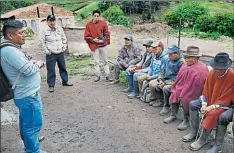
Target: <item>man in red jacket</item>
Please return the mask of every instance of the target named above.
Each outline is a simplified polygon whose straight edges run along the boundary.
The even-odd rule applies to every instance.
[[[100,57],[101,56],[103,62],[106,80],[109,81],[113,81],[110,77],[110,72],[108,64],[107,55],[107,50],[106,46],[110,44],[110,33],[108,29],[107,23],[103,20],[100,20],[100,11],[96,10],[91,14],[93,14],[93,18],[92,21],[88,22],[86,25],[84,36],[84,39],[87,43],[90,49],[93,54],[94,62],[95,62],[94,66],[95,70],[95,74],[96,76],[94,80],[96,82],[100,80],[100,69],[99,65]]]

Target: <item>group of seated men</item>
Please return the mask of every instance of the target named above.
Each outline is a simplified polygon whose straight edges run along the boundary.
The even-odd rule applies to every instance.
[[[174,45],[166,50],[165,50],[162,42],[160,41],[156,43],[154,41],[150,40],[143,44],[146,48],[145,54],[141,55],[141,51],[133,41],[134,41],[132,36],[125,36],[125,45],[121,48],[116,62],[114,65],[114,74],[115,80],[109,84],[116,84],[120,82],[119,77],[121,70],[126,72],[128,83],[128,87],[123,91],[127,93],[131,92],[128,96],[128,98],[138,98],[149,103],[150,106],[157,107],[163,107],[159,114],[163,116],[167,115],[171,110],[171,115],[163,120],[164,124],[169,124],[177,119],[177,115],[180,105],[183,109],[183,121],[176,127],[180,130],[184,130],[190,127],[190,132],[182,138],[184,142],[190,142],[194,141],[190,146],[191,150],[197,151],[210,141],[208,138],[212,130],[216,128],[215,142],[213,146],[207,153],[217,153],[223,150],[223,142],[226,132],[228,124],[234,120],[233,116],[234,92],[234,70],[231,68],[232,62],[227,53],[223,52],[218,53],[210,62],[211,70],[201,61],[199,59],[202,55],[198,47],[194,46],[188,46],[185,52]],[[149,100],[147,101],[143,100],[143,95],[145,97],[147,86],[149,90]],[[234,134],[234,124],[232,128]],[[199,120],[202,115],[202,121]],[[233,141],[233,148],[234,146],[234,139]]]

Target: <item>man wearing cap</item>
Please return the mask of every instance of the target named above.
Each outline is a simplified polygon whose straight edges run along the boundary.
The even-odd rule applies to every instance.
[[[110,83],[111,84],[115,84],[119,83],[119,79],[120,71],[122,70],[126,71],[125,70],[130,67],[128,66],[135,65],[141,61],[141,54],[140,50],[137,45],[136,46],[133,42],[133,37],[129,35],[124,38],[125,42],[125,45],[119,50],[119,54],[117,60],[114,65],[114,74],[115,80]]]
[[[170,90],[172,86],[175,83],[176,77],[181,67],[184,63],[185,62],[184,57],[183,59],[180,52],[180,48],[178,48],[178,47],[174,45],[170,48],[169,48],[167,52],[169,56],[168,60],[165,62],[165,66],[157,80],[157,82],[154,82],[151,84],[150,85],[152,93],[152,99],[156,99],[157,101],[155,105],[155,107],[158,107],[163,106],[163,109],[159,112],[161,113],[159,114],[163,116],[169,113],[170,104],[169,106],[169,104]]]
[[[168,57],[165,51],[163,51],[164,47],[162,42],[160,41],[158,42],[154,42],[152,45],[153,49],[153,53],[151,61],[149,68],[148,73],[139,77],[138,78],[139,92],[143,91],[142,90],[143,83],[145,80],[150,82],[148,83],[151,84],[157,79],[160,74],[160,73],[163,68],[165,62]],[[138,96],[141,97],[141,94]],[[153,103],[149,104],[152,105],[152,104]]]
[[[46,55],[47,78],[47,82],[49,87],[49,92],[54,92],[54,89],[56,77],[55,66],[57,62],[59,70],[59,71],[63,86],[72,86],[72,84],[68,83],[68,73],[66,69],[66,67],[64,53],[67,47],[67,41],[66,37],[62,28],[56,26],[56,19],[54,15],[48,15],[47,18],[47,24],[48,26],[40,31],[39,36],[39,47]]]
[[[128,82],[128,88],[125,89],[124,92],[131,92],[133,89],[133,91],[129,96],[128,94],[128,98],[132,99],[133,98],[137,96],[139,91],[138,82],[138,77],[143,75],[146,74],[147,74],[149,65],[150,65],[151,60],[152,56],[152,53],[153,49],[151,45],[153,44],[153,41],[151,39],[144,44],[142,45],[146,47],[146,51],[143,55],[143,57],[141,61],[135,65],[131,66],[126,70]]]
[[[100,56],[101,56],[104,67],[106,81],[113,81],[110,77],[110,73],[107,56],[107,48],[106,46],[110,44],[110,31],[109,31],[107,23],[103,20],[100,20],[101,11],[95,10],[92,14],[93,16],[92,21],[88,22],[86,25],[85,31],[84,34],[84,39],[87,43],[93,55],[94,60],[95,64],[94,65],[95,73],[95,77],[94,82],[98,82],[100,79],[100,69],[99,65],[100,61]]]
[[[0,56],[1,61],[0,66],[5,75],[9,82],[14,88],[14,102],[19,110],[19,122],[20,134],[21,138],[24,143],[25,151],[28,153],[47,153],[40,149],[40,146],[38,138],[39,133],[42,127],[43,121],[43,113],[42,111],[43,107],[41,98],[40,93],[40,85],[41,81],[40,74],[40,69],[44,67],[44,61],[37,61],[33,60],[27,53],[22,50],[21,45],[25,44],[25,33],[26,29],[23,23],[17,20],[6,20],[3,25],[3,34],[4,38],[1,39],[1,47]]]
[[[178,112],[180,103],[182,103],[184,117],[183,122],[182,122],[176,127],[180,130],[184,130],[188,128],[189,126],[189,103],[190,101],[198,99],[202,92],[205,81],[208,75],[209,71],[207,67],[203,62],[199,61],[199,57],[203,55],[200,52],[198,47],[194,46],[188,46],[187,50],[184,53],[184,55],[186,62],[181,68],[176,78],[175,83],[171,89],[171,93],[169,101],[170,101],[171,105],[171,115],[167,118],[162,121],[167,124],[172,122],[176,120],[176,116]]]
[[[225,110],[223,107],[229,107],[233,97],[234,83],[234,71],[230,68],[232,63],[231,59],[230,59],[228,54],[224,52],[219,52],[210,62],[210,66],[213,68],[208,75],[204,87],[202,94],[198,100],[191,101],[189,104],[190,118],[191,122],[190,123],[190,133],[183,137],[183,142],[188,142],[193,141],[196,137],[197,133],[201,128],[201,132],[198,139],[190,145],[190,149],[196,151],[203,147],[208,141],[208,136],[211,130],[215,128],[218,122],[217,132],[219,133],[221,131],[222,133],[226,131],[226,126],[219,126],[223,120],[218,120],[220,116]],[[199,128],[199,114],[200,110],[204,116],[202,122]],[[216,136],[216,144],[219,140],[220,136]]]

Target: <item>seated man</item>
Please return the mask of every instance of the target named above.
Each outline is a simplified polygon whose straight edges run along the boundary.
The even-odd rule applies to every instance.
[[[150,64],[152,56],[152,51],[153,49],[151,45],[154,43],[152,42],[154,41],[150,40],[146,43],[142,45],[146,47],[146,51],[143,55],[143,57],[141,61],[135,65],[130,66],[126,71],[127,75],[128,83],[128,88],[125,89],[124,92],[129,92],[133,90],[133,91],[129,96],[128,94],[128,98],[132,99],[138,95],[138,82],[137,78],[142,75],[146,74],[148,72],[148,68]]]
[[[120,49],[118,57],[116,63],[114,65],[114,74],[115,80],[109,83],[111,84],[115,84],[119,83],[119,78],[120,70],[124,70],[125,71],[130,65],[134,65],[140,62],[141,60],[141,55],[140,50],[133,42],[133,38],[132,36],[128,36],[124,38],[125,40],[125,45]]]
[[[163,109],[159,112],[161,113],[159,114],[163,116],[169,113],[170,104],[169,106],[169,104],[170,90],[172,86],[175,83],[176,77],[181,67],[184,63],[185,62],[181,55],[180,50],[181,49],[174,45],[172,47],[168,49],[169,59],[165,62],[165,66],[157,80],[149,84],[150,88],[150,92],[152,96],[151,99],[157,99],[158,101],[155,107],[158,107],[163,106]]]
[[[188,128],[189,126],[189,103],[190,101],[198,99],[202,92],[205,81],[208,75],[209,71],[207,67],[203,62],[199,61],[199,57],[203,55],[199,52],[199,48],[195,46],[189,46],[184,54],[184,55],[186,62],[181,68],[176,78],[175,83],[171,89],[171,93],[169,101],[171,104],[171,114],[168,118],[164,119],[164,123],[170,123],[176,120],[176,116],[178,112],[180,103],[180,101],[183,105],[183,111],[184,117],[183,122],[176,127],[180,130],[184,130]]]
[[[160,73],[163,68],[164,63],[168,57],[166,54],[165,50],[164,52],[163,49],[164,47],[162,42],[160,41],[157,43],[153,43],[152,45],[153,49],[153,53],[150,65],[148,71],[148,73],[144,75],[138,77],[138,81],[139,91],[140,93],[142,90],[143,82],[146,80],[151,82],[152,81],[156,79],[157,79],[160,74]],[[139,97],[141,97],[140,95]]]
[[[189,142],[195,139],[200,128],[201,128],[201,132],[198,139],[190,145],[190,149],[196,151],[203,147],[208,141],[208,136],[211,130],[217,126],[218,120],[221,114],[225,111],[222,107],[224,106],[228,107],[233,98],[234,78],[234,72],[230,67],[232,62],[231,61],[228,54],[224,52],[220,52],[210,62],[211,67],[213,68],[208,75],[204,87],[202,94],[198,100],[191,101],[189,104],[190,124],[190,133],[183,137],[183,142]],[[204,115],[202,123],[199,128],[199,113],[200,109]]]

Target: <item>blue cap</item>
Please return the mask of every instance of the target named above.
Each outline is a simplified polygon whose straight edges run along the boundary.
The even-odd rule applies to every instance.
[[[148,40],[145,44],[142,45],[144,46],[152,46],[153,42],[152,40]]]
[[[176,53],[180,52],[180,48],[175,45],[172,45],[169,49],[168,47],[167,53],[169,54]]]
[[[126,39],[133,41],[133,36],[129,35],[123,38]]]

